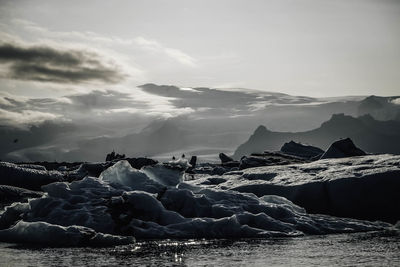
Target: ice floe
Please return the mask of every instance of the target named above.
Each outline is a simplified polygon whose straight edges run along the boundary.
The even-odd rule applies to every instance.
[[[8,229],[0,230],[0,240],[4,242],[15,243],[47,245],[48,246],[103,246],[126,245],[134,242],[134,237],[125,236],[120,236],[98,233],[89,228],[75,225],[66,227],[51,224],[44,222],[25,222],[21,220],[16,224]]]
[[[214,184],[207,181],[219,176],[198,175],[199,179],[191,177],[191,181],[186,181],[194,186],[199,186],[217,189],[228,189],[241,192],[253,193],[258,196],[277,195],[287,198],[312,213],[321,213],[344,217],[373,220],[384,220],[393,223],[400,219],[400,193],[400,156],[386,154],[344,158],[319,160],[311,163],[287,165],[283,166],[270,166],[246,169],[241,171],[229,172],[219,177],[227,181]]]
[[[102,172],[98,178],[87,176],[81,180],[70,182],[54,182],[41,187],[45,193],[41,198],[29,199],[27,203],[14,203],[0,213],[0,241],[7,242],[33,243],[58,246],[101,245],[112,245],[133,242],[133,237],[140,239],[157,238],[257,238],[279,236],[296,236],[308,234],[326,234],[393,229],[393,225],[379,221],[374,222],[307,213],[309,206],[295,204],[290,200],[306,200],[305,204],[321,205],[325,193],[329,195],[332,207],[342,208],[341,203],[347,204],[349,210],[356,208],[359,202],[366,202],[373,213],[375,208],[372,204],[377,200],[378,206],[386,203],[382,198],[379,178],[388,183],[398,192],[399,163],[400,156],[383,155],[331,160],[323,160],[307,164],[261,167],[226,173],[222,175],[195,174],[192,181],[182,181],[182,167],[159,164],[145,167],[140,170],[135,169],[126,161],[120,161]],[[395,202],[388,205],[395,205],[397,200],[388,190],[388,199]],[[371,193],[370,200],[356,198],[366,193]],[[372,184],[376,190],[376,197],[370,192]],[[366,183],[353,185],[357,179]],[[354,195],[353,199],[349,199],[350,192]]]
[[[49,171],[30,166],[19,166],[15,164],[6,162],[0,162],[0,185],[8,185],[33,190],[40,190],[41,186],[54,182],[63,180],[63,176],[60,172],[56,171]]]

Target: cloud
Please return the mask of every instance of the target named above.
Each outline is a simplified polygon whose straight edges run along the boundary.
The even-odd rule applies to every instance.
[[[9,111],[0,108],[0,125],[2,126],[6,125],[11,126],[17,126],[23,128],[28,124],[33,125],[38,124],[61,117],[62,116],[46,112],[42,112],[33,110],[23,110],[19,112]]]
[[[45,98],[31,98],[0,92],[0,125],[12,125],[19,128],[25,128],[31,125],[37,125],[45,121],[66,121],[81,125],[94,129],[100,125],[105,129],[117,130],[116,125],[121,130],[125,128],[137,127],[132,125],[139,121],[149,120],[149,118],[163,118],[176,116],[193,112],[194,110],[188,107],[177,107],[170,103],[169,98],[148,94],[136,88],[134,93],[114,90],[95,90],[84,93],[66,95],[61,97]]]
[[[0,159],[5,160],[12,160],[21,161],[30,160],[23,156],[19,157],[12,156],[8,153],[15,151],[15,154],[26,154],[24,153],[19,153],[25,149],[35,147],[35,151],[39,145],[43,145],[48,148],[52,146],[48,144],[62,136],[70,136],[75,130],[76,132],[75,126],[69,123],[49,121],[45,121],[37,125],[31,125],[23,128],[19,127],[15,127],[12,125],[0,125],[0,140],[2,140],[2,144],[0,147]],[[47,157],[46,160],[54,160],[54,157]],[[39,160],[39,158],[32,158],[32,160]],[[66,141],[64,137],[63,141],[64,145]],[[3,114],[1,110],[0,114]],[[54,149],[50,149],[51,152]]]
[[[146,84],[139,87],[144,91],[152,94],[161,96],[168,97],[173,104],[178,107],[206,108],[239,109],[248,110],[249,105],[261,101],[260,95],[244,91],[233,91],[205,88],[181,88],[174,86],[160,85],[150,84]]]
[[[143,37],[137,37],[134,41],[144,49],[155,53],[159,53],[165,55],[174,60],[186,66],[195,67],[197,66],[196,61],[194,58],[178,49],[166,47],[154,40],[149,40]]]
[[[114,62],[107,62],[97,54],[92,52],[81,50],[71,50],[59,49],[47,46],[25,46],[15,43],[2,43],[0,46],[0,61],[3,65],[3,78],[33,81],[62,83],[73,84],[88,82],[115,83],[123,80],[125,76]]]
[[[130,108],[134,107],[140,109],[145,109],[148,105],[143,101],[133,98],[131,94],[114,90],[107,90],[103,91],[99,90],[95,90],[84,94],[69,95],[64,97],[71,101],[70,105],[75,109],[85,109],[89,110],[96,109],[104,110]]]

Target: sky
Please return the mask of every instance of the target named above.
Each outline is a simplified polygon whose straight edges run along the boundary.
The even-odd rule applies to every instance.
[[[398,95],[400,82],[400,1],[340,0],[336,1],[314,0],[251,0],[188,1],[184,0],[103,1],[42,1],[0,0],[0,124],[20,125],[55,120],[91,119],[95,115],[104,120],[114,121],[116,115],[126,118],[133,114],[144,119],[153,116],[172,117],[193,112],[194,108],[175,104],[173,99],[141,89],[140,85],[151,83],[163,85],[176,85],[182,88],[204,87],[219,88],[245,88],[304,96],[320,97],[350,95]]]

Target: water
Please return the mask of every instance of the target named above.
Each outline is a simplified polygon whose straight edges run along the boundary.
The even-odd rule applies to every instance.
[[[326,266],[400,266],[400,236],[395,234],[373,233],[360,233],[356,234],[348,234],[317,236],[309,236],[297,238],[280,238],[257,240],[213,240],[159,241],[139,242],[134,245],[111,248],[49,248],[19,247],[9,244],[0,244],[0,266],[125,266],[129,265],[146,266],[208,266],[212,265],[231,266]]]

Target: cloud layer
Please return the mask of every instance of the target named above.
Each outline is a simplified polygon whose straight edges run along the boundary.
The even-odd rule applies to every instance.
[[[6,78],[21,80],[46,82],[65,83],[74,83],[72,84],[94,81],[104,83],[116,83],[123,80],[124,76],[117,66],[111,62],[107,62],[99,55],[92,52],[77,50],[64,50],[46,46],[25,46],[14,43],[4,43],[0,45],[0,61],[4,66],[2,76]]]

